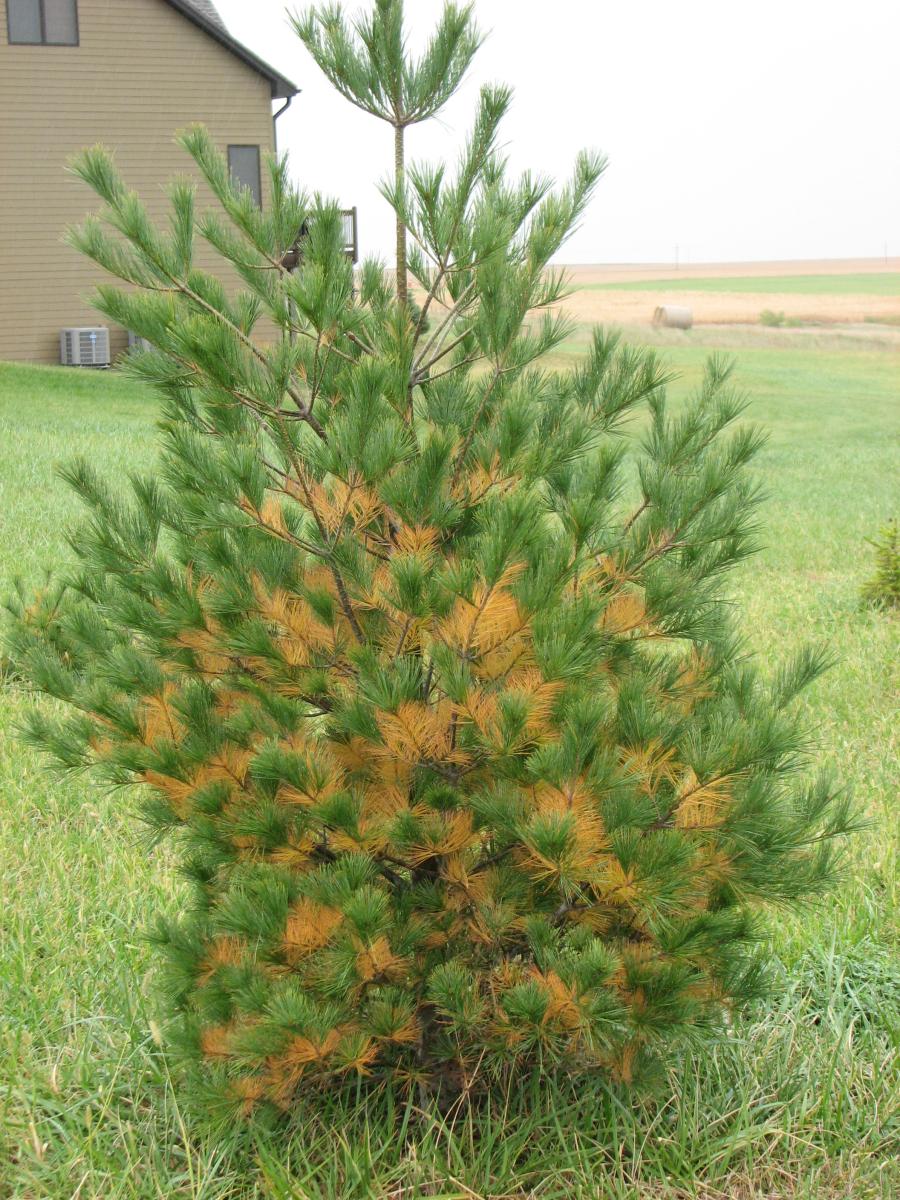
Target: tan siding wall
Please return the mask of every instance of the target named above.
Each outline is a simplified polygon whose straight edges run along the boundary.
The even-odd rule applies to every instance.
[[[197,120],[205,123],[218,143],[260,144],[262,155],[274,147],[270,83],[162,0],[79,0],[80,47],[8,46],[5,0],[0,0],[0,359],[55,363],[59,361],[59,331],[63,326],[106,323],[85,298],[104,273],[59,241],[65,228],[97,206],[93,193],[65,170],[66,159],[81,148],[101,141],[113,149],[128,184],[139,192],[156,220],[168,212],[163,186],[173,175],[188,173],[192,161],[173,142],[174,131]],[[127,344],[124,331],[112,329],[113,351],[118,353]],[[197,264],[210,267],[217,261],[207,247]]]

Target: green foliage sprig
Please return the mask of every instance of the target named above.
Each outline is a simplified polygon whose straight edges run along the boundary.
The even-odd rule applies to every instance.
[[[883,608],[894,608],[900,605],[900,529],[895,519],[886,523],[881,529],[877,537],[868,543],[874,548],[875,572],[863,585],[861,594],[864,603]]]

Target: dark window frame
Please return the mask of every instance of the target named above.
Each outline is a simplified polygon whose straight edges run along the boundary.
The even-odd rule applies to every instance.
[[[232,151],[239,150],[252,150],[256,152],[256,190],[254,198],[259,208],[263,208],[262,175],[262,148],[260,144],[244,144],[230,143],[227,147],[227,155],[230,179],[232,184],[244,187],[249,186],[249,190],[254,193],[253,186],[245,184],[234,172],[232,165]]]
[[[80,30],[78,0],[72,0],[75,29],[75,39],[71,42],[51,42],[47,40],[45,9],[45,0],[35,0],[38,6],[41,36],[40,41],[22,41],[16,40],[12,38],[10,4],[6,3],[8,44],[19,46],[37,46],[57,48],[76,48],[80,46]]]

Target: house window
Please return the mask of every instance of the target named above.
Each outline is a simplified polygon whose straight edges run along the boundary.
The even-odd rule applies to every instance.
[[[256,145],[228,145],[228,160],[230,172],[233,183],[249,189],[257,206],[261,207],[262,200],[260,160],[260,147]]]
[[[77,46],[79,42],[77,7],[77,0],[7,0],[7,13],[9,44]]]

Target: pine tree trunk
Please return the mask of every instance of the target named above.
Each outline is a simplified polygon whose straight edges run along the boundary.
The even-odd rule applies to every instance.
[[[406,307],[408,300],[407,257],[406,225],[399,213],[396,219],[396,286],[398,302]],[[395,181],[398,185],[403,181],[405,173],[405,149],[404,145],[405,129],[403,125],[395,125]]]

